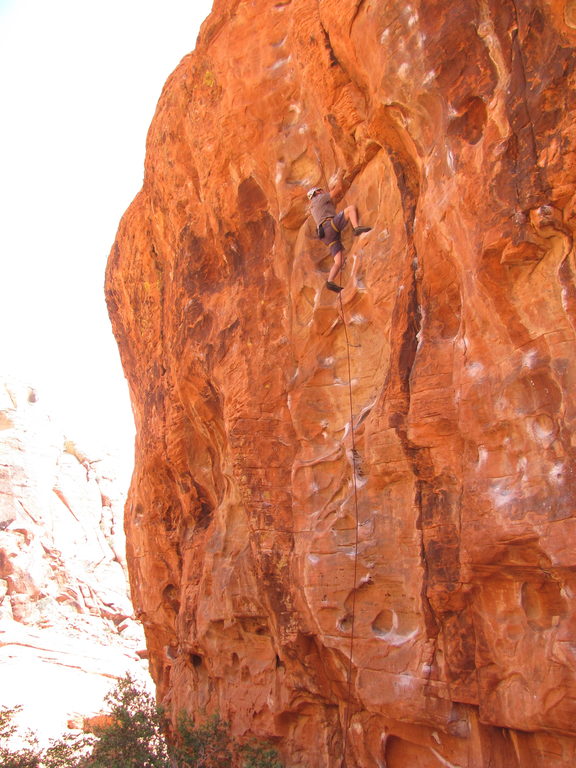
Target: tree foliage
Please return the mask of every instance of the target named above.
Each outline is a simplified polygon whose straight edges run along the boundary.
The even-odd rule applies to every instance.
[[[196,725],[189,715],[182,713],[178,719],[176,744],[173,750],[173,754],[178,768],[230,768],[232,761],[231,741],[228,724],[215,715],[202,724]]]
[[[0,707],[0,768],[283,768],[275,749],[254,741],[247,744],[239,744],[231,738],[229,724],[216,715],[197,724],[189,715],[182,713],[178,719],[174,737],[169,744],[165,737],[168,725],[163,713],[149,693],[129,675],[120,680],[106,698],[108,709],[108,725],[96,728],[93,735],[69,734],[52,741],[48,747],[41,749],[33,733],[19,734],[13,718],[21,708]],[[14,748],[15,736],[19,736],[19,748]]]
[[[162,713],[149,693],[131,677],[128,675],[117,683],[116,687],[108,694],[105,700],[109,707],[110,722],[108,726],[95,728],[95,741],[92,747],[92,751],[85,764],[91,768],[170,768],[168,750],[164,736],[164,721]]]
[[[86,764],[86,759],[92,746],[93,740],[92,735],[72,733],[70,734],[65,734],[58,739],[51,740],[50,744],[43,752],[41,762],[42,768],[83,768]]]
[[[19,706],[13,708],[2,706],[0,710],[0,767],[5,768],[39,768],[41,752],[38,747],[36,737],[28,731],[21,735],[18,731],[18,727],[14,722],[14,718],[23,708]]]
[[[283,768],[282,764],[279,759],[277,751],[274,748],[268,747],[257,742],[253,742],[240,746],[238,750],[241,756],[241,761],[242,768]]]

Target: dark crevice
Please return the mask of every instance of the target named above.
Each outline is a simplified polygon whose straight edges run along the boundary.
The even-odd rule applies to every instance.
[[[401,198],[407,243],[407,259],[410,264],[411,281],[407,301],[397,310],[404,313],[404,330],[399,347],[396,352],[396,367],[397,385],[402,396],[395,409],[391,422],[395,428],[404,453],[410,464],[416,479],[416,489],[414,501],[418,514],[416,525],[420,533],[420,552],[424,570],[421,594],[422,605],[428,637],[437,637],[439,629],[428,595],[430,572],[424,540],[422,502],[425,484],[432,480],[433,468],[427,450],[416,445],[410,440],[407,433],[406,418],[410,410],[410,382],[418,346],[418,335],[421,330],[422,316],[420,304],[417,272],[418,256],[414,241],[414,224],[419,191],[416,173],[410,166],[409,160],[400,156],[399,151],[389,149],[389,154],[396,178]],[[401,317],[395,317],[396,322],[401,322]]]
[[[519,34],[521,19],[516,0],[512,0],[515,18],[515,28],[511,29],[512,51],[511,73],[513,78],[515,73],[519,81],[518,91],[521,99],[521,105],[517,112],[515,121],[513,115],[511,123],[514,131],[517,135],[522,131],[525,137],[523,143],[525,148],[524,153],[528,156],[527,160],[531,163],[534,170],[534,175],[533,179],[536,189],[531,192],[525,191],[524,195],[519,188],[517,192],[519,198],[518,204],[521,211],[535,206],[544,198],[547,185],[544,176],[545,170],[538,165],[538,143],[534,127],[534,121],[530,110],[528,92],[529,86],[527,74],[527,70]],[[516,172],[521,178],[521,169],[516,168]]]
[[[416,527],[420,534],[420,554],[424,569],[424,575],[421,592],[423,612],[427,635],[430,638],[436,639],[440,632],[440,628],[432,606],[428,597],[428,588],[430,580],[430,571],[424,539],[423,514],[422,509],[423,482],[419,480],[416,486],[416,502],[419,513],[416,522]]]
[[[151,254],[157,276],[158,286],[159,284],[160,304],[159,308],[160,316],[159,330],[160,332],[160,343],[163,355],[164,353],[164,284],[162,263],[154,243],[151,244]]]
[[[329,34],[325,28],[321,23],[321,28],[324,39],[324,44],[329,54],[330,62],[330,66],[341,66],[339,61],[334,52],[331,42]]]
[[[164,606],[170,609],[176,617],[179,613],[180,609],[179,590],[174,584],[169,583],[164,589],[162,593],[162,599]]]
[[[213,512],[213,507],[209,500],[208,495],[205,490],[197,482],[193,481],[194,488],[196,492],[197,500],[197,511],[196,526],[200,529],[204,529],[208,527],[212,518]]]
[[[419,180],[417,166],[398,140],[389,151],[401,200],[406,238],[405,264],[402,279],[405,289],[398,297],[392,321],[393,327],[404,329],[391,352],[391,375],[388,384],[393,410],[390,414],[390,425],[394,427],[405,456],[411,468],[415,481],[414,504],[417,514],[415,525],[419,533],[420,556],[423,570],[421,590],[421,608],[427,635],[435,642],[441,635],[446,655],[446,672],[448,685],[452,680],[469,679],[474,669],[475,636],[472,627],[465,638],[455,637],[452,605],[457,605],[460,585],[460,538],[459,534],[461,490],[455,477],[444,474],[437,475],[429,448],[417,444],[410,438],[408,424],[411,407],[411,389],[413,372],[417,357],[423,323],[421,281],[422,267],[414,239],[414,231],[419,195]],[[470,614],[463,608],[462,620],[471,626]],[[445,603],[437,601],[440,593]]]
[[[404,453],[410,464],[416,480],[414,503],[418,513],[416,527],[420,534],[420,555],[424,571],[421,592],[422,607],[428,637],[436,638],[439,632],[439,627],[428,597],[428,590],[430,582],[430,570],[424,538],[423,507],[423,500],[426,485],[431,481],[433,472],[432,463],[427,450],[416,445],[409,439],[405,422],[410,409],[410,381],[417,350],[417,336],[421,329],[421,311],[418,300],[417,283],[414,266],[412,272],[413,279],[407,308],[406,325],[398,353],[397,362],[401,388],[404,398],[400,412],[396,413],[396,431]],[[414,252],[413,262],[415,260],[415,252],[413,243],[409,250]]]

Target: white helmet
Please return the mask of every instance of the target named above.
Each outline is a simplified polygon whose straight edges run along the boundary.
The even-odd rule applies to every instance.
[[[319,192],[323,191],[321,187],[315,187],[308,190],[307,195],[308,199],[311,200],[317,192]]]

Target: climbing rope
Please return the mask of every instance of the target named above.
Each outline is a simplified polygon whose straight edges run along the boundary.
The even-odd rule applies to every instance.
[[[347,679],[347,698],[344,721],[343,746],[343,766],[346,767],[346,753],[351,714],[353,657],[355,634],[355,621],[356,595],[359,528],[358,495],[356,471],[357,454],[356,450],[353,407],[350,349],[350,344],[342,299],[341,291],[338,295],[340,303],[340,312],[344,330],[346,343],[348,374],[348,386],[350,419],[353,485],[354,493],[355,525],[354,560],[351,617],[351,626],[349,659]],[[339,276],[341,282],[342,269]]]
[[[355,635],[356,591],[358,564],[359,520],[357,475],[357,456],[355,436],[352,388],[352,378],[350,350],[351,346],[345,316],[341,292],[338,295],[340,306],[340,315],[344,330],[346,345],[348,381],[348,391],[350,422],[352,465],[353,493],[355,515],[354,557],[351,615],[351,624],[348,667],[347,674],[347,695],[344,719],[343,740],[343,754],[342,768],[346,768],[346,753],[351,719],[353,658]],[[276,532],[295,533],[297,532],[275,528]],[[340,288],[341,286],[342,273],[344,265],[342,265],[340,272]],[[308,533],[307,530],[300,533]]]

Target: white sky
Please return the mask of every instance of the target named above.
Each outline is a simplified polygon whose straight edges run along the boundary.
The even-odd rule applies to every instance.
[[[183,56],[194,48],[200,24],[210,11],[213,0],[0,0],[0,379],[12,374],[37,387],[40,398],[68,433],[88,449],[93,445],[132,456],[133,426],[127,390],[105,306],[103,287],[105,264],[121,217],[142,184],[146,134],[165,80]]]

